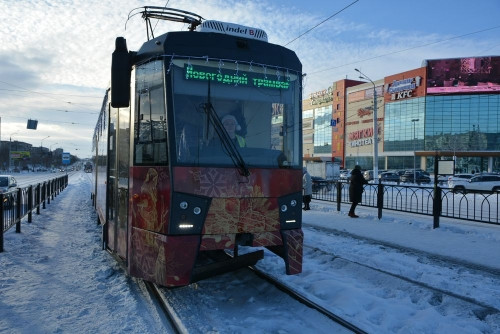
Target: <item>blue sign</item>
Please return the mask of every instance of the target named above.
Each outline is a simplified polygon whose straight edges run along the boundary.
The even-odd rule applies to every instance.
[[[339,122],[340,124],[340,118],[336,118],[338,119],[331,119],[330,126],[335,127]]]
[[[63,152],[62,155],[62,163],[68,165],[70,164],[70,153],[66,152]]]

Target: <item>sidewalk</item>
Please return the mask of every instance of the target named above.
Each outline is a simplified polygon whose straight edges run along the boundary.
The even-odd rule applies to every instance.
[[[500,272],[500,226],[496,225],[445,218],[440,218],[440,228],[433,229],[433,217],[388,210],[384,211],[382,219],[377,219],[377,212],[374,208],[358,206],[356,212],[361,218],[354,219],[347,216],[349,204],[342,204],[340,213],[336,209],[336,203],[313,200],[311,206],[313,210],[304,212],[303,217],[304,226],[312,225],[325,227],[356,235],[439,255],[487,267]]]
[[[124,332],[141,333],[161,332],[161,328],[147,311],[148,307],[143,300],[137,298],[141,293],[108,254],[101,249],[100,235],[101,227],[96,225],[96,217],[91,205],[90,194],[90,181],[85,173],[78,173],[70,177],[68,187],[52,200],[39,215],[33,215],[32,223],[22,222],[21,233],[15,233],[15,228],[11,228],[5,235],[4,245],[5,251],[0,254],[0,333],[120,333]]]

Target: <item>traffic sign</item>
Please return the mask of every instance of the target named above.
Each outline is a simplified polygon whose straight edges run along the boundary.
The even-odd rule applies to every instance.
[[[62,155],[62,163],[68,165],[70,164],[70,153],[66,152],[63,152]]]

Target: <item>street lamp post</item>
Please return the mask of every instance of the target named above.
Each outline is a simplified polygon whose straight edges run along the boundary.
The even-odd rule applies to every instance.
[[[411,121],[413,125],[413,135],[414,133],[413,140],[413,144],[414,162],[414,183],[417,183],[416,176],[416,146],[415,148],[416,142],[416,122],[420,121],[418,120],[420,119],[412,119]]]
[[[361,74],[359,78],[370,81],[373,86],[373,102],[374,106],[373,117],[373,136],[374,140],[373,153],[374,157],[373,166],[373,170],[374,180],[378,180],[378,128],[377,121],[378,123],[377,108],[377,96],[375,83],[367,76],[358,69],[354,70]]]
[[[51,136],[48,136],[44,138],[41,140],[41,147],[43,147],[43,141]]]
[[[9,137],[9,172],[11,172],[12,159],[11,156],[11,150],[12,136],[20,132],[18,131],[14,133],[12,133]]]

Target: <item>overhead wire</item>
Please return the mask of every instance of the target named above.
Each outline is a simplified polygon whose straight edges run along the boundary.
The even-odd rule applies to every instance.
[[[4,81],[0,80],[0,83],[14,87],[19,89],[14,89],[0,88],[0,90],[4,91],[8,91],[22,93],[30,93],[40,95],[46,98],[54,100],[62,103],[71,105],[72,106],[76,106],[84,108],[88,108],[89,104],[81,103],[76,103],[72,101],[61,101],[61,99],[52,96],[50,95],[61,96],[72,97],[93,98],[97,98],[102,99],[102,95],[100,97],[89,95],[65,94],[42,92],[32,90]],[[65,112],[85,113],[94,114],[98,114],[98,112],[91,112],[73,111],[65,110]],[[19,96],[26,96],[24,95],[16,95]]]
[[[285,44],[283,45],[286,46],[291,43],[305,35],[319,26],[332,18],[348,8],[360,0],[355,0],[350,4],[333,14],[305,32],[301,34],[292,40]]]
[[[154,27],[153,29],[152,27],[152,33],[154,33],[154,29],[155,30],[157,26],[160,21],[160,20],[159,18],[156,22],[155,26]],[[167,0],[166,4],[163,6],[166,8],[170,0]]]
[[[313,72],[308,72],[308,75],[312,75],[328,71],[346,66],[352,65],[371,60],[383,57],[416,49],[452,40],[475,34],[500,28],[500,25],[464,34],[428,43],[416,46],[383,54],[374,56],[369,58],[367,58],[352,62],[332,67],[327,68]]]
[[[59,121],[43,119],[37,119],[38,121],[47,123],[48,124],[55,124],[59,123],[75,125],[85,125],[94,126],[94,124],[88,123],[71,122],[63,121]],[[27,119],[26,117],[16,116],[11,116],[7,115],[6,117],[5,115],[0,117],[5,118],[13,118],[26,120]]]
[[[21,89],[17,91],[22,91],[43,95],[50,95],[65,96],[78,97],[102,99],[102,96],[83,95],[71,94],[66,94],[54,93],[35,91],[31,90],[5,81],[0,80],[0,83],[3,83],[10,86],[15,87]],[[7,89],[0,89],[1,90],[9,90]],[[71,102],[64,101],[64,102],[71,103]]]

